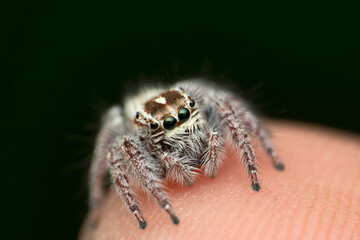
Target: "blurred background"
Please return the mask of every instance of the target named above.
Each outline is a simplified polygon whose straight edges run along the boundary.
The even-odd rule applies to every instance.
[[[87,170],[100,115],[105,108],[120,101],[129,88],[136,89],[138,82],[148,78],[157,82],[171,82],[188,76],[209,76],[215,81],[231,86],[248,99],[256,109],[268,117],[308,122],[337,128],[359,134],[360,130],[359,89],[360,37],[358,11],[349,1],[216,1],[166,1],[155,4],[150,1],[91,0],[85,1],[48,1],[40,2],[24,1],[2,1],[0,9],[1,14],[1,69],[0,73],[1,115],[1,190],[3,239],[75,239],[87,209]]]

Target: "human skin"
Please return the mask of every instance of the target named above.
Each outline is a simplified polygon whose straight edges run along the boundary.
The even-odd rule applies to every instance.
[[[227,146],[227,156],[217,176],[212,179],[200,174],[195,184],[191,187],[183,187],[171,184],[165,184],[172,205],[180,219],[180,225],[174,225],[157,203],[143,192],[137,194],[143,212],[148,224],[146,230],[140,230],[137,223],[123,204],[121,199],[114,190],[108,194],[99,215],[98,226],[94,229],[89,229],[85,223],[78,240],[163,239],[321,239],[360,239],[360,137],[344,132],[314,125],[277,121],[265,122],[272,133],[275,147],[285,165],[285,171],[277,171],[271,164],[270,160],[257,141],[254,142],[259,168],[260,180],[262,188],[258,193],[252,190],[245,170],[239,160],[233,147]]]

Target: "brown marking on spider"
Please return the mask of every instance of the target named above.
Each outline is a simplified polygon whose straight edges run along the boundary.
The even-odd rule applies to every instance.
[[[153,99],[151,99],[151,100],[145,103],[144,106],[144,111],[152,115],[154,114],[155,115],[159,112],[165,112],[167,105],[162,103],[160,103],[156,101]]]

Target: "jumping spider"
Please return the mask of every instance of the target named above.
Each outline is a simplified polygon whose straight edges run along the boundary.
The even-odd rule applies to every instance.
[[[103,184],[106,173],[110,172],[111,177],[114,187],[138,222],[141,229],[145,228],[147,224],[140,210],[139,204],[132,193],[133,187],[136,183],[145,188],[170,217],[174,224],[179,224],[179,219],[169,202],[165,192],[160,187],[165,178],[191,186],[195,182],[196,169],[201,166],[206,176],[215,177],[221,163],[224,138],[230,136],[235,146],[242,154],[242,160],[248,172],[252,189],[258,192],[261,188],[258,180],[256,160],[250,134],[256,135],[269,155],[275,168],[283,171],[284,166],[279,159],[271,142],[269,134],[260,121],[247,107],[243,100],[229,92],[201,81],[185,81],[174,85],[170,90],[162,89],[152,89],[145,91],[130,99],[125,103],[124,108],[117,106],[112,107],[103,115],[102,126],[97,138],[90,171],[90,208],[93,213],[97,211],[102,201],[104,195]]]

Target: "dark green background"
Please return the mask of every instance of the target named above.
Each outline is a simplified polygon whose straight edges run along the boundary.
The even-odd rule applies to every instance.
[[[1,6],[1,132],[1,182],[2,218],[6,239],[51,239],[74,239],[86,210],[86,173],[99,115],[105,107],[120,100],[126,86],[135,86],[135,80],[147,77],[167,81],[186,76],[204,74],[225,81],[241,90],[257,109],[271,117],[304,121],[340,128],[354,132],[360,133],[359,102],[359,32],[358,9],[347,1],[336,2],[326,1],[202,1],[166,1],[162,3],[131,1],[86,1],[2,1]]]

